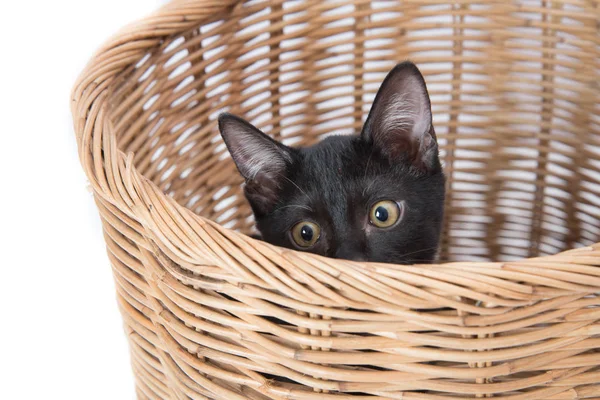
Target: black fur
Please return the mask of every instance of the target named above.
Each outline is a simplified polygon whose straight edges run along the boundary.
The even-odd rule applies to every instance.
[[[269,175],[258,173],[253,176],[246,176],[245,192],[254,212],[258,228],[264,240],[275,245],[297,249],[289,232],[298,221],[308,220],[317,223],[321,229],[321,237],[309,251],[326,256],[345,259],[408,264],[432,262],[437,251],[443,215],[444,191],[444,176],[438,156],[436,137],[430,120],[420,124],[427,127],[421,136],[408,133],[401,129],[397,132],[381,132],[386,125],[381,116],[391,95],[400,89],[418,91],[409,103],[419,101],[420,106],[430,110],[429,99],[422,76],[412,63],[402,63],[392,70],[382,85],[362,133],[357,136],[332,136],[311,147],[293,148],[269,143],[258,130],[246,122],[229,114],[222,114],[219,119],[221,131],[232,154],[232,136],[239,134],[226,124],[243,126],[244,132],[238,135],[248,135],[248,129],[254,130],[250,138],[269,147],[270,155],[286,161],[276,173],[271,168]],[[382,229],[369,223],[369,211],[372,205],[381,200],[391,200],[404,205],[403,218],[393,227]],[[240,169],[240,162],[246,162],[233,156]],[[241,146],[247,139],[237,138]]]

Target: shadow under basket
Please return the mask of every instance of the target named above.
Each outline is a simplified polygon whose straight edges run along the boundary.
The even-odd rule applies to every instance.
[[[508,399],[600,399],[600,45],[598,1],[335,1],[205,1],[175,0],[147,18],[125,28],[96,53],[73,90],[72,109],[81,162],[90,181],[100,214],[130,348],[138,399],[463,399],[489,397]],[[414,266],[349,262],[283,249],[252,239],[253,219],[241,190],[242,181],[219,136],[215,119],[222,110],[237,113],[288,145],[308,145],[331,133],[353,133],[360,129],[381,80],[392,66],[405,59],[412,59],[423,71],[432,99],[434,119],[447,178],[446,215],[439,264]]]

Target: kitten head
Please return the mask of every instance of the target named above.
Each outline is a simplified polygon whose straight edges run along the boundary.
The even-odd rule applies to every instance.
[[[254,212],[258,228],[264,240],[273,244],[337,258],[394,263],[420,263],[432,261],[436,255],[443,215],[444,181],[432,119],[430,103],[424,79],[414,64],[407,62],[398,65],[388,74],[377,94],[360,136],[332,136],[311,147],[291,148],[272,139],[244,120],[230,114],[222,114],[219,118],[219,128],[232,157],[245,180],[245,194]]]

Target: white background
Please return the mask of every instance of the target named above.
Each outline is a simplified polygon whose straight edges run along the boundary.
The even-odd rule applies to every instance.
[[[134,399],[134,388],[127,345],[117,305],[111,270],[104,247],[99,218],[78,159],[69,106],[71,89],[79,73],[97,48],[123,25],[146,15],[165,1],[155,0],[59,0],[17,1],[3,0],[0,4],[0,174],[1,181],[0,204],[0,399]]]
[[[143,17],[166,0],[0,0],[0,400],[40,399],[134,400],[134,387],[126,340],[117,306],[112,274],[104,246],[99,217],[78,159],[70,111],[70,91],[78,75],[97,48],[123,25]]]

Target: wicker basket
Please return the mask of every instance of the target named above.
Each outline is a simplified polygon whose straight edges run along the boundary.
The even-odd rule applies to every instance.
[[[146,19],[124,29],[97,53],[75,86],[72,106],[81,162],[89,178],[101,216],[120,305],[130,344],[139,399],[462,399],[484,397],[511,399],[600,399],[600,68],[599,1],[313,1],[176,0]],[[271,246],[244,235],[252,231],[251,212],[240,190],[241,180],[216,130],[216,116],[224,109],[242,115],[287,144],[310,144],[330,132],[349,133],[359,129],[380,82],[394,63],[409,58],[421,67],[428,84],[448,182],[445,228],[439,265],[411,266],[359,263],[324,258]]]

